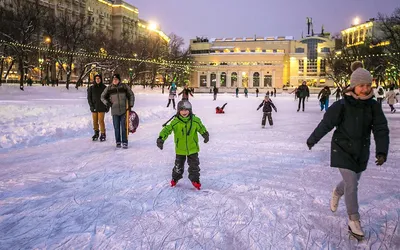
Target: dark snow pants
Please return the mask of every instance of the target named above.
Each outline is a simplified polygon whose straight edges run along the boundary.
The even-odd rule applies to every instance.
[[[175,99],[169,99],[168,102],[167,106],[168,108],[172,100],[173,107],[175,110]]]
[[[269,124],[272,126],[273,124],[272,116],[271,112],[264,112],[263,115],[262,122],[262,126],[265,126],[266,122],[266,118],[268,117]]]
[[[172,171],[172,178],[176,181],[180,180],[183,176],[184,170],[184,166],[187,156],[187,161],[189,166],[188,171],[189,175],[188,177],[192,182],[196,182],[200,183],[200,169],[199,164],[200,164],[199,160],[198,153],[197,153],[186,156],[184,155],[176,155],[175,164],[175,165]]]
[[[360,220],[358,200],[358,182],[361,176],[361,172],[357,173],[351,170],[339,168],[341,174],[343,179],[336,187],[335,192],[340,196],[345,195],[345,202],[347,210],[348,215],[350,220]]]
[[[304,111],[305,107],[305,97],[299,97],[298,110],[299,112],[301,104],[302,102],[302,111]]]

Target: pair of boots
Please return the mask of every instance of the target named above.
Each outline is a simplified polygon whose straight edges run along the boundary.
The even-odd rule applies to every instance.
[[[97,130],[95,130],[95,134],[92,136],[92,140],[95,141],[97,141],[99,138],[99,131]],[[106,140],[106,135],[105,133],[101,133],[100,138],[100,140],[101,142]]]
[[[201,183],[199,182],[192,181],[192,185],[198,190],[200,190],[201,186]],[[177,185],[178,181],[179,180],[172,179],[171,182],[171,187],[175,187]]]
[[[359,220],[349,220],[348,225],[348,229],[350,234],[356,238],[358,240],[362,240],[364,237],[364,233],[362,229],[361,224]],[[336,189],[335,187],[332,193],[332,197],[330,203],[330,208],[332,212],[336,212],[338,207],[341,196],[336,193]]]

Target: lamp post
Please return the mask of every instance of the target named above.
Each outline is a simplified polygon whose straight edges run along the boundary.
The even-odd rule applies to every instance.
[[[129,83],[130,89],[132,87],[133,83],[132,84],[133,73],[133,69],[131,68],[129,68]]]

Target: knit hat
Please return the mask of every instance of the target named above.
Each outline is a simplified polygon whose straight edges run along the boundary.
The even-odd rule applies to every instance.
[[[121,83],[121,78],[119,73],[118,75],[117,73],[113,75],[113,78],[117,78]]]
[[[192,106],[190,102],[186,100],[182,100],[184,101],[180,101],[177,105],[177,110],[178,114],[181,110],[189,110],[190,114],[192,113]]]
[[[372,84],[372,80],[373,80],[372,76],[369,71],[363,68],[362,62],[358,61],[356,61],[351,64],[351,70],[354,72],[351,74],[350,81],[350,85],[348,89],[349,90],[353,90],[357,85],[364,84]]]
[[[96,74],[94,77],[95,81],[97,76],[98,78],[99,76],[101,84],[102,82],[102,75],[100,74]]]

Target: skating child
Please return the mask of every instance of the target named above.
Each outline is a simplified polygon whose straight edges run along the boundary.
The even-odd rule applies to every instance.
[[[224,112],[225,114],[224,109],[227,104],[226,102],[222,107],[218,107],[220,106],[216,107],[216,114],[224,114]]]
[[[332,212],[336,212],[341,196],[344,196],[344,200],[349,218],[348,225],[350,233],[358,239],[363,239],[364,233],[361,227],[358,198],[358,183],[363,171],[365,171],[370,157],[371,131],[373,132],[376,146],[375,149],[376,165],[382,165],[386,161],[388,153],[389,141],[389,131],[387,121],[379,103],[373,99],[373,92],[371,86],[373,78],[369,71],[364,69],[361,62],[354,62],[351,67],[353,72],[350,78],[350,85],[344,92],[344,98],[334,103],[329,107],[322,120],[307,140],[307,145],[310,149],[322,139],[329,132],[336,127],[332,137],[331,148],[331,166],[339,169],[342,179],[333,190],[330,205]]]
[[[262,124],[262,128],[264,128],[266,123],[266,119],[268,116],[268,120],[271,127],[273,125],[272,114],[272,107],[277,113],[277,109],[268,95],[266,95],[262,103],[258,106],[257,110],[259,110],[263,105],[263,113]]]
[[[172,171],[172,175],[171,186],[174,187],[183,176],[184,170],[184,165],[187,156],[189,178],[195,188],[199,190],[201,186],[200,181],[200,173],[198,151],[199,153],[198,133],[200,133],[204,139],[204,143],[209,142],[209,134],[199,118],[192,113],[192,106],[190,102],[186,100],[179,102],[177,106],[178,111],[174,119],[162,129],[157,140],[157,145],[162,151],[164,142],[173,131],[174,133],[174,137],[176,156],[175,165]]]

